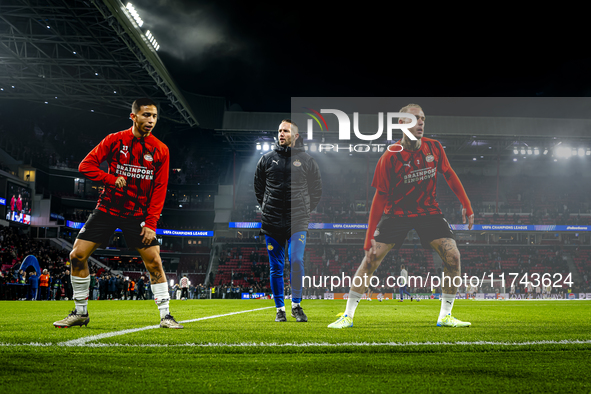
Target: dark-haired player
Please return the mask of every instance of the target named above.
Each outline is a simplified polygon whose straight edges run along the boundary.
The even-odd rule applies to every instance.
[[[451,167],[440,142],[424,137],[425,116],[421,107],[411,103],[399,111],[413,114],[417,119],[417,125],[408,129],[417,140],[411,140],[405,133],[400,143],[404,149],[398,152],[385,151],[377,164],[372,185],[377,189],[372,204],[364,248],[366,253],[355,275],[360,277],[361,282],[352,280],[352,284],[361,283],[361,286],[351,286],[345,313],[341,318],[327,327],[332,328],[341,328],[352,327],[355,310],[365,290],[364,275],[370,278],[390,249],[400,248],[409,231],[414,228],[420,237],[423,247],[430,247],[437,251],[443,261],[445,275],[452,278],[461,275],[460,256],[451,228],[444,218],[436,200],[437,172],[443,173],[447,182],[462,204],[462,215],[464,224],[468,215],[469,229],[473,226],[473,214],[470,202],[458,177]],[[470,322],[463,322],[451,316],[451,312],[457,290],[452,281],[442,283],[443,292],[440,312],[436,326],[451,327],[463,327],[470,326]],[[400,117],[399,123],[408,123],[409,119]]]
[[[87,307],[90,279],[87,259],[100,246],[106,246],[110,237],[117,228],[122,230],[128,245],[138,251],[150,275],[154,299],[160,312],[160,328],[184,328],[169,314],[169,298],[168,287],[160,256],[160,248],[156,236],[156,225],[163,207],[167,190],[169,167],[169,151],[166,145],[157,139],[152,133],[157,121],[157,106],[151,99],[143,98],[134,101],[130,116],[134,125],[126,130],[108,135],[84,159],[79,166],[79,171],[91,180],[104,183],[105,187],[99,198],[97,206],[79,233],[71,253],[73,297],[76,307],[65,319],[52,323],[57,327],[67,327],[87,325],[89,321]],[[103,161],[107,161],[109,168],[106,173],[98,167]]]

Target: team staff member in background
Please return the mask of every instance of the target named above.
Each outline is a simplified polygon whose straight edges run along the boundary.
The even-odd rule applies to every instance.
[[[280,322],[286,321],[284,298],[284,278],[285,244],[288,244],[288,253],[291,269],[290,279],[292,291],[291,315],[298,322],[307,322],[307,318],[300,304],[301,300],[304,271],[304,264],[303,260],[310,214],[315,208],[320,200],[322,192],[322,183],[319,168],[311,156],[306,153],[296,124],[288,118],[280,122],[278,133],[278,141],[272,150],[261,157],[257,165],[254,181],[255,192],[262,214],[262,222],[261,233],[265,235],[270,264],[270,276],[271,286],[277,310],[275,321]]]
[[[451,167],[440,142],[424,137],[425,115],[421,107],[415,104],[409,104],[399,111],[413,114],[417,120],[416,125],[408,129],[416,140],[411,140],[405,133],[399,142],[404,150],[397,152],[385,151],[377,164],[372,185],[376,190],[370,211],[370,215],[364,248],[366,253],[355,275],[363,280],[364,275],[370,277],[379,266],[386,255],[392,248],[400,249],[409,231],[414,228],[417,232],[424,248],[431,247],[438,253],[443,262],[445,276],[452,278],[461,275],[460,255],[451,228],[443,216],[436,199],[437,172],[443,173],[446,181],[463,206],[462,215],[464,224],[468,215],[468,229],[472,228],[474,220],[471,204],[457,175]],[[442,280],[442,302],[436,325],[440,327],[469,327],[471,323],[461,321],[451,316],[457,289],[452,282]],[[345,313],[341,318],[327,327],[331,328],[343,328],[352,327],[355,310],[365,290],[365,284],[361,282],[361,286],[352,286],[350,290]],[[399,118],[399,124],[409,123],[409,118]]]
[[[43,269],[42,274],[39,278],[39,287],[41,300],[48,300],[49,298],[49,293],[48,291],[49,287],[50,277],[47,269]]]
[[[152,133],[157,121],[158,112],[156,104],[149,98],[135,100],[130,116],[134,124],[129,129],[109,135],[92,150],[79,165],[79,171],[91,180],[104,183],[105,187],[99,198],[97,206],[79,233],[70,256],[72,267],[72,283],[76,308],[65,318],[53,324],[57,327],[67,327],[87,325],[90,320],[87,309],[90,279],[87,259],[101,245],[106,246],[110,237],[117,227],[121,229],[128,245],[138,251],[151,277],[154,298],[160,312],[160,328],[184,328],[169,314],[169,300],[168,287],[160,256],[160,248],[156,236],[156,225],[164,204],[167,189],[169,169],[169,151],[166,145],[157,139]],[[103,161],[107,161],[109,168],[107,173],[98,168]]]
[[[406,294],[410,297],[411,301],[413,301],[413,297],[412,296],[408,291],[408,272],[404,264],[402,264],[401,267],[401,271],[400,276],[404,278],[404,286],[399,286],[400,297],[399,302],[403,302],[403,298],[404,294]]]
[[[30,286],[28,299],[35,301],[37,300],[37,297],[39,285],[39,278],[37,275],[36,271],[32,271],[28,279],[28,282]]]
[[[181,288],[181,297],[179,298],[186,300],[189,298],[188,290],[189,288],[189,281],[186,274],[185,274],[181,280],[180,282]]]

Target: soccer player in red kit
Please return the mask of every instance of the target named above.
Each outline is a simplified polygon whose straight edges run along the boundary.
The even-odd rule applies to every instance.
[[[156,226],[165,201],[169,170],[169,152],[168,147],[151,134],[157,122],[157,106],[151,99],[143,98],[133,102],[131,117],[134,126],[126,130],[108,135],[82,160],[78,170],[91,180],[104,183],[105,187],[100,196],[96,207],[79,233],[70,256],[72,267],[71,279],[73,288],[73,297],[76,307],[65,319],[52,323],[57,327],[67,327],[87,325],[89,321],[87,306],[89,291],[90,275],[87,260],[99,246],[106,246],[110,237],[117,228],[121,229],[128,245],[138,251],[151,277],[151,286],[155,301],[160,312],[160,328],[184,328],[169,314],[169,299],[168,286],[162,264],[159,244],[156,238]],[[109,168],[107,173],[98,168],[103,161],[107,161]]]
[[[410,230],[414,228],[420,237],[423,248],[432,247],[443,260],[445,277],[461,276],[460,256],[452,229],[443,216],[436,199],[437,172],[442,173],[450,187],[462,204],[462,216],[464,224],[468,215],[469,230],[473,227],[474,217],[470,202],[458,177],[451,167],[440,142],[424,137],[425,116],[421,107],[411,103],[399,111],[413,114],[417,119],[417,124],[408,130],[417,140],[412,140],[404,133],[402,140],[397,142],[404,148],[389,149],[384,153],[377,164],[372,185],[377,189],[372,204],[364,248],[366,253],[355,275],[358,279],[353,278],[345,313],[328,328],[343,328],[352,327],[355,310],[365,290],[364,276],[370,278],[391,248],[399,249]],[[451,316],[451,312],[457,290],[452,281],[447,280],[442,283],[442,303],[436,326],[445,327],[470,327],[470,322],[463,322]],[[399,123],[408,123],[409,119],[400,117]]]

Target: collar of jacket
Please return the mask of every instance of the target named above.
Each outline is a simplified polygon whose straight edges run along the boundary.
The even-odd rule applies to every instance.
[[[285,156],[291,156],[305,151],[304,147],[294,147],[282,146],[280,145],[276,142],[273,149],[278,153]]]

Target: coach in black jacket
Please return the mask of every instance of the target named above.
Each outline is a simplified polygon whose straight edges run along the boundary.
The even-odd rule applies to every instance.
[[[288,251],[291,270],[292,304],[292,316],[299,322],[306,322],[307,318],[300,305],[302,290],[302,278],[304,274],[303,258],[310,215],[320,200],[322,192],[322,185],[320,171],[314,159],[306,153],[296,125],[289,119],[284,119],[279,126],[278,141],[272,151],[262,156],[257,165],[254,183],[255,193],[262,212],[262,222],[261,233],[265,235],[270,264],[271,285],[277,309],[276,321],[286,321],[284,301],[284,288],[283,273],[285,254],[285,243],[288,242]]]

